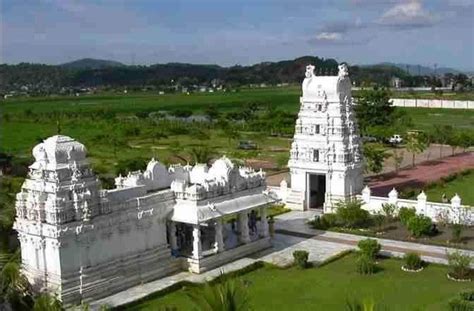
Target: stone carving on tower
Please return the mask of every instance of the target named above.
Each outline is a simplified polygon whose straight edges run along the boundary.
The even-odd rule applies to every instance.
[[[300,97],[300,110],[296,121],[294,138],[291,148],[288,166],[290,170],[291,182],[291,190],[287,198],[287,204],[290,208],[304,210],[311,208],[322,208],[329,212],[337,200],[348,200],[361,192],[363,185],[363,168],[361,152],[361,143],[352,104],[351,87],[347,65],[343,64],[338,66],[339,71],[337,76],[315,76],[314,71],[315,67],[311,65],[306,66],[305,78],[302,84],[302,97]]]

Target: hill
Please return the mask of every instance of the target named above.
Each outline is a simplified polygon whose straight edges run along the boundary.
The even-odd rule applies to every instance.
[[[85,59],[81,59],[74,61],[62,64],[60,66],[64,68],[71,69],[76,69],[80,70],[87,69],[99,69],[113,67],[121,67],[125,66],[124,64],[116,61],[108,60],[97,59],[87,58],[83,58]]]
[[[419,65],[410,64],[402,63],[395,63],[386,62],[379,64],[382,65],[393,66],[398,68],[404,71],[405,72],[407,72],[407,69],[410,75],[434,75],[435,73],[434,66],[433,68],[425,66]],[[462,73],[462,71],[455,69],[447,67],[438,67],[440,68],[436,68],[436,75],[443,75],[447,73],[456,74]]]
[[[74,89],[88,87],[100,87],[115,88],[120,87],[134,88],[163,89],[171,91],[181,88],[193,88],[198,86],[221,85],[232,88],[242,86],[260,84],[274,85],[282,83],[300,83],[304,77],[305,65],[312,64],[316,67],[316,75],[337,75],[337,61],[333,59],[326,59],[314,56],[304,56],[291,60],[286,60],[275,62],[264,62],[248,66],[241,66],[223,67],[216,65],[209,65],[178,63],[157,64],[146,66],[128,66],[116,61],[93,59],[83,59],[57,66],[49,65],[23,63],[15,65],[0,64],[0,93],[16,91],[33,95],[75,92]],[[384,63],[376,65],[364,66],[350,66],[351,78],[356,85],[365,85],[376,84],[388,86],[393,76],[409,81],[410,77],[403,68],[403,64]]]

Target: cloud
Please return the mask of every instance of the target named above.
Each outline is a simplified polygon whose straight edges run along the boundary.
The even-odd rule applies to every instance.
[[[434,25],[439,19],[439,18],[424,8],[420,0],[409,0],[409,1],[395,5],[389,9],[379,18],[378,23],[382,25],[398,28],[415,28],[428,27]]]
[[[337,41],[341,40],[342,38],[342,34],[337,32],[320,32],[316,37],[317,40]]]

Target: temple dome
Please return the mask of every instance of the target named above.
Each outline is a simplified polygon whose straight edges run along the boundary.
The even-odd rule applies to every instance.
[[[44,162],[50,164],[65,164],[73,162],[78,162],[84,160],[86,157],[86,149],[84,145],[76,141],[72,138],[67,136],[61,135],[57,135],[50,137],[34,147],[32,152],[36,162]]]
[[[234,167],[234,165],[230,159],[225,156],[222,156],[222,157],[218,159],[214,162],[209,170],[209,175],[210,175],[217,178],[218,177],[224,177],[226,180]]]

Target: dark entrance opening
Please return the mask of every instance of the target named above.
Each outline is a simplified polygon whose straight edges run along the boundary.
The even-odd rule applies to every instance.
[[[309,174],[308,183],[307,188],[308,186],[308,207],[312,209],[323,208],[325,200],[326,184],[326,178],[325,174]]]

